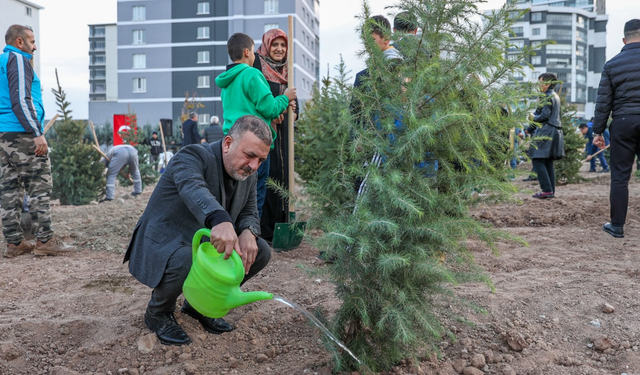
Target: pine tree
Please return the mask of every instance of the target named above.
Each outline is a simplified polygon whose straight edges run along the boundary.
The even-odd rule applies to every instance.
[[[57,89],[52,89],[59,109],[58,112],[62,115],[62,119],[53,126],[56,135],[55,139],[49,139],[51,146],[51,154],[50,152],[53,185],[52,198],[59,199],[62,205],[83,205],[97,199],[104,194],[105,185],[104,170],[104,164],[100,162],[101,156],[92,148],[91,143],[83,140],[86,124],[82,121],[76,121],[72,119],[70,105],[66,100],[66,95],[60,85],[56,69]]]
[[[129,107],[124,124],[129,127],[130,131],[121,131],[119,134],[125,143],[132,145],[138,152],[139,166],[142,183],[142,189],[147,185],[156,183],[159,177],[159,173],[153,169],[153,166],[150,162],[150,145],[144,143],[145,138],[143,132],[139,130],[137,123],[137,116]],[[125,178],[119,173],[118,178],[120,186],[132,186],[132,182]],[[126,166],[123,170],[125,173],[129,173],[128,168],[130,167]]]
[[[340,64],[335,68],[338,74],[336,78],[325,77],[322,81],[322,86],[320,90],[314,88],[312,99],[305,104],[305,109],[296,125],[296,133],[297,137],[295,145],[296,165],[296,171],[308,186],[323,185],[322,189],[340,206],[340,202],[345,202],[349,197],[340,186],[333,184],[334,165],[332,155],[347,152],[339,147],[345,145],[349,134],[344,132],[344,128],[336,127],[337,120],[342,115],[346,115],[349,107],[348,74],[345,64],[341,57]],[[330,209],[335,206],[325,206]]]
[[[489,16],[479,12],[474,0],[403,0],[393,9],[409,11],[423,32],[418,36],[405,36],[402,41],[404,61],[388,61],[372,39],[368,7],[365,1],[360,27],[369,75],[362,88],[351,92],[354,111],[342,109],[330,119],[323,118],[323,113],[331,108],[324,97],[330,90],[326,84],[307,110],[309,116],[298,141],[316,145],[333,145],[326,153],[316,146],[317,159],[311,161],[324,180],[308,187],[311,217],[307,227],[320,233],[313,244],[335,262],[326,269],[342,304],[330,321],[330,329],[373,371],[387,370],[404,358],[424,355],[448,332],[439,319],[440,314],[451,313],[448,305],[454,298],[452,286],[463,282],[483,281],[492,288],[491,282],[475,263],[467,247],[468,239],[476,239],[493,249],[496,239],[512,237],[472,219],[468,211],[473,204],[511,198],[514,187],[505,180],[513,152],[509,150],[509,130],[525,122],[531,108],[524,99],[535,95],[533,85],[511,82],[510,76],[521,71],[531,49],[526,47],[513,59],[506,59],[504,53],[513,21],[508,14],[516,10],[509,4]],[[347,355],[337,350],[334,357],[337,369],[354,369],[358,365]],[[313,131],[311,141],[302,140],[310,129],[330,125],[331,131]],[[510,116],[502,116],[501,103],[515,108]],[[357,194],[354,187],[359,180],[363,193]],[[302,164],[309,162],[303,154]]]
[[[558,184],[571,184],[586,180],[578,173],[582,165],[581,159],[584,159],[584,148],[587,141],[582,134],[578,131],[573,123],[577,109],[576,105],[568,103],[566,94],[561,96],[561,119],[564,138],[565,158],[559,160],[554,163],[554,167]]]

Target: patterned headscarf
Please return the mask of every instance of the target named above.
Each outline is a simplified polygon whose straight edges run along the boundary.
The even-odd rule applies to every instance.
[[[284,91],[288,83],[287,56],[282,61],[276,62],[271,58],[269,53],[271,45],[276,38],[283,37],[288,46],[288,39],[286,33],[279,29],[271,29],[263,34],[262,43],[257,52],[261,60],[262,72],[267,81],[275,82],[281,84],[281,95]]]

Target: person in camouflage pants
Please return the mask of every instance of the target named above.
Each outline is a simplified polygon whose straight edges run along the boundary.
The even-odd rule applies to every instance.
[[[0,183],[2,227],[7,248],[2,255],[9,258],[25,253],[32,252],[37,255],[54,255],[74,251],[75,247],[65,245],[55,236],[51,226],[50,198],[52,190],[51,170],[48,155],[48,146],[42,125],[44,114],[40,82],[30,62],[36,49],[34,32],[26,26],[13,25],[6,31],[5,40],[7,44],[0,56],[0,156],[2,179]],[[28,197],[28,205],[35,232],[36,242],[25,240],[20,223],[23,199],[26,190]]]

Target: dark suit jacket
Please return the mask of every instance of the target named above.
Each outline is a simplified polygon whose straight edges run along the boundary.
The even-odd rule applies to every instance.
[[[183,138],[183,146],[191,144],[199,144],[201,140],[200,133],[199,135],[197,122],[189,119],[182,124]]]
[[[221,145],[221,141],[209,144],[185,146],[173,157],[154,190],[146,208],[135,228],[123,262],[129,261],[129,269],[132,275],[143,284],[155,288],[162,279],[168,259],[178,248],[191,245],[194,234],[198,229],[206,227],[205,223],[206,217],[215,211],[223,209],[229,214],[238,234],[248,227],[260,228],[260,220],[258,216],[256,200],[256,188],[257,174],[250,175],[245,181],[239,181],[233,195],[229,200],[225,195]],[[227,199],[229,203],[223,207]]]

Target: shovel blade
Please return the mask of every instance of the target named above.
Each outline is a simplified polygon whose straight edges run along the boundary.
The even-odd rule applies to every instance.
[[[295,222],[291,223],[276,223],[273,237],[272,248],[277,252],[290,250],[297,247],[301,244],[303,238],[304,230],[306,226],[306,222]]]

